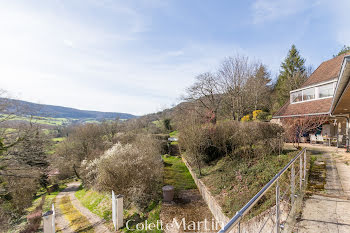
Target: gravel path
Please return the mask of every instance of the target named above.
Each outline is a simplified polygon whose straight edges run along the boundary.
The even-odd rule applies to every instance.
[[[57,206],[57,212],[56,223],[58,228],[64,233],[68,233],[73,232],[69,227],[69,223],[60,212],[58,203],[60,199],[64,196],[68,195],[70,198],[72,204],[81,214],[85,216],[92,225],[96,233],[102,233],[107,232],[105,233],[111,232],[104,224],[104,220],[102,219],[98,216],[91,212],[81,204],[74,194],[78,189],[80,185],[80,183],[78,182],[74,182],[67,185],[69,186],[57,195],[55,203],[56,203],[55,206]]]
[[[60,210],[59,205],[60,201],[63,196],[68,195],[67,193],[72,192],[71,187],[68,186],[67,188],[62,191],[56,196],[55,201],[55,210],[56,214],[55,218],[56,226],[56,230],[60,230],[63,233],[73,233],[73,231],[69,226],[69,222],[63,215]]]

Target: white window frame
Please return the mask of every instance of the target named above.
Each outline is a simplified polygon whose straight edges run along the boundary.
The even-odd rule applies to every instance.
[[[333,98],[336,86],[338,79],[334,79],[329,81],[319,83],[305,87],[301,88],[291,91],[290,92],[290,104],[294,104],[306,102],[312,101],[325,99],[329,98]],[[330,84],[333,83],[333,95],[325,97],[319,98],[319,87],[328,84]],[[315,90],[315,98],[310,100],[303,100],[303,95],[304,97],[303,91],[310,88],[314,88]],[[301,91],[302,95],[302,100],[297,102],[292,102],[291,95],[293,93],[298,92]]]

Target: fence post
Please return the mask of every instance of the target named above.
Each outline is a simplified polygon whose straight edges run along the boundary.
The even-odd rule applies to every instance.
[[[291,204],[295,203],[294,202],[295,188],[295,171],[294,164],[293,162],[291,169]]]
[[[279,180],[277,180],[276,185],[276,233],[279,233],[280,231],[280,218],[279,213],[280,213],[279,209],[280,199],[280,193]]]
[[[52,225],[53,233],[55,233],[55,211],[54,204],[52,204],[52,213],[53,211],[52,220]]]
[[[115,195],[113,189],[112,192],[112,219],[115,230],[117,230],[116,225],[116,207],[117,205]]]
[[[117,230],[123,227],[123,196],[121,195],[117,195],[116,197],[113,190],[112,192],[112,219],[115,230]]]
[[[53,216],[54,216],[52,211],[48,211],[42,216],[43,218],[43,229],[44,233],[55,233],[55,229],[53,227],[54,220]]]

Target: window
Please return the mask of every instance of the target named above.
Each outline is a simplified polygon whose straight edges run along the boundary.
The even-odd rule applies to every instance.
[[[291,93],[291,101],[292,103],[297,102],[303,101],[302,100],[302,91],[298,91],[298,92]]]
[[[315,99],[315,88],[311,88],[303,90],[303,101],[308,100],[309,100]]]
[[[333,96],[333,83],[328,84],[317,87],[319,88],[318,93],[319,91],[319,95],[318,98],[322,98],[326,97]]]
[[[330,97],[332,97],[336,88],[337,83],[334,79],[334,81],[331,81],[326,84],[317,84],[313,86],[301,89],[294,90],[290,92],[290,103],[296,103],[300,102],[309,101]]]

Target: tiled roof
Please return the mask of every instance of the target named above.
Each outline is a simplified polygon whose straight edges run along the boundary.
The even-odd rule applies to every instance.
[[[307,80],[302,86],[303,87],[322,82],[337,78],[338,78],[343,60],[345,55],[350,55],[350,53],[346,53],[338,56],[332,59],[326,61],[322,63],[321,64],[311,75]]]
[[[291,116],[306,115],[318,113],[329,113],[333,98],[325,98],[327,99],[322,99],[311,101],[296,103],[290,104],[289,100],[283,107],[279,109],[279,111],[274,114],[274,118]]]
[[[277,111],[274,115],[275,118],[281,117],[314,114],[325,113],[329,113],[333,98],[323,99],[310,101],[291,104],[289,101]],[[340,72],[342,63],[345,56],[350,55],[350,53],[346,53],[324,62],[316,69],[308,79],[301,87],[305,87],[322,82],[334,79],[339,77]]]

